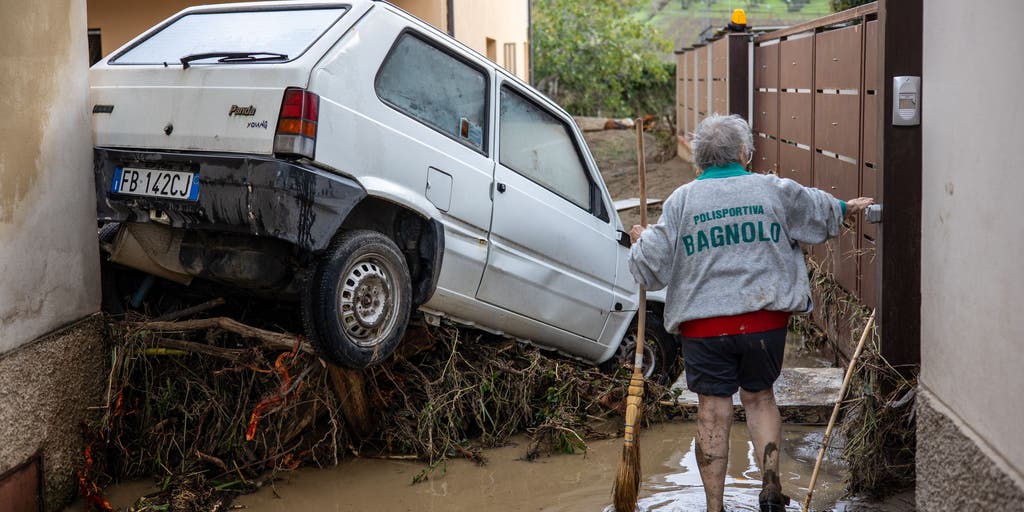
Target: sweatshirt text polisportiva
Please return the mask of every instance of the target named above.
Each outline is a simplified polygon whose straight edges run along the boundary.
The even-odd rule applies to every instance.
[[[665,201],[660,221],[647,229],[631,249],[629,267],[636,280],[652,290],[666,288],[665,329],[674,333],[681,322],[695,319],[742,314],[763,309],[803,313],[811,310],[810,291],[801,243],[816,244],[838,235],[846,205],[823,191],[801,185],[792,180],[746,172],[737,163],[727,167],[710,167],[698,179],[679,188]]]

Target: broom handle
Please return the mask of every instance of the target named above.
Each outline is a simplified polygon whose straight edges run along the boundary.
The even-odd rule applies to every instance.
[[[643,118],[636,118],[635,123],[637,142],[638,181],[639,191],[640,225],[646,228],[647,224],[647,208],[646,175],[644,152]],[[646,285],[640,285],[638,314],[638,330],[636,338],[636,349],[634,365],[634,372],[642,375],[643,357],[646,323]]]
[[[876,310],[872,310],[851,360],[849,364],[842,383],[837,400],[832,412],[812,474],[806,499],[804,505],[804,510],[809,511],[810,504],[822,461],[834,426],[841,406],[843,397],[850,381],[857,361],[861,353],[875,320]]]

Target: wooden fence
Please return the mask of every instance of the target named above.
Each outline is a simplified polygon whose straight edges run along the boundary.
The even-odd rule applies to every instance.
[[[677,125],[681,134],[690,133],[710,113],[735,113],[747,118],[749,101],[749,34],[730,34],[707,45],[698,45],[688,50],[677,52]]]

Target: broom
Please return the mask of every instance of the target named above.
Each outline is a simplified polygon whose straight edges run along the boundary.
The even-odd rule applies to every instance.
[[[626,401],[623,450],[613,488],[613,501],[616,512],[633,512],[636,508],[641,477],[638,437],[642,408],[644,381],[642,372],[646,311],[646,287],[640,284],[635,358]],[[635,119],[637,141],[637,157],[639,188],[640,225],[646,227],[647,223],[647,208],[643,132],[643,119]]]

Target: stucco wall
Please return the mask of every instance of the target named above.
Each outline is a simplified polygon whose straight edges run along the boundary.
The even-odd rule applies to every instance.
[[[973,2],[968,9],[961,0],[930,0],[924,4],[922,125],[923,129],[922,282],[921,324],[922,385],[969,429],[1009,464],[1018,483],[1024,470],[1024,443],[1020,443],[1024,411],[1019,405],[1024,393],[1024,319],[1021,295],[1024,285],[1021,258],[1024,253],[1024,232],[1018,212],[1024,181],[1024,161],[1020,158],[1021,131],[1024,109],[1019,99],[1024,69],[1019,63],[1024,47],[1017,23],[1024,18],[1024,4],[1016,0]]]
[[[156,1],[116,0],[88,0],[88,28],[101,30],[102,55],[106,56],[141,33],[179,11],[191,6],[226,2],[227,0],[160,0]],[[447,31],[447,15],[446,0],[394,0],[394,4],[435,26],[442,31]]]
[[[447,0],[393,0],[394,4],[432,25],[443,32],[447,32]]]
[[[454,0],[454,24],[456,38],[483,54],[487,56],[487,38],[495,40],[496,61],[504,66],[504,43],[514,43],[516,48],[515,66],[516,74],[525,80],[529,78],[528,40],[529,0]],[[219,2],[221,0],[162,0],[154,1],[114,0],[88,0],[88,28],[100,30],[102,55],[107,55],[150,27],[188,6]],[[429,23],[443,32],[447,32],[447,0],[393,0],[394,4]]]
[[[109,352],[104,343],[102,319],[97,315],[0,357],[0,441],[0,474],[39,452],[42,456],[45,511],[59,510],[77,494],[75,471],[83,466],[83,424],[96,420],[101,411],[88,408],[103,405],[109,368]]]
[[[100,29],[102,54],[106,56],[144,31],[186,7],[211,3],[221,3],[221,0],[162,0],[158,1],[88,0],[88,29]]]
[[[0,355],[99,309],[99,283],[89,115],[87,108],[87,50],[84,0],[56,0],[26,3],[15,0],[0,0],[0,34],[4,34],[0,50],[0,109],[5,119],[0,125]]]
[[[504,44],[509,43],[515,44],[515,71],[517,76],[528,81],[529,77],[528,48],[529,6],[528,0],[499,0],[488,2],[476,0],[454,0],[454,11],[455,15],[454,26],[455,37],[482,54],[487,55],[487,38],[495,40],[496,57],[495,62],[509,68],[504,59]]]
[[[922,391],[916,398],[917,449],[916,460],[917,467],[916,502],[918,510],[930,512],[956,512],[967,511],[978,512],[1020,510],[1024,499],[1024,487],[1011,476],[1013,471],[1006,466],[1004,459],[982,440],[975,437],[972,430],[957,419],[956,414],[948,410],[927,391]]]

